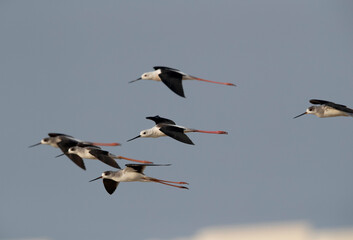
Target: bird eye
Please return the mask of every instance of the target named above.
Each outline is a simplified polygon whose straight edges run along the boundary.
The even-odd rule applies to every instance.
[[[111,173],[107,171],[103,173],[105,176],[111,175],[109,174]]]
[[[145,132],[141,133],[144,135],[147,133]]]

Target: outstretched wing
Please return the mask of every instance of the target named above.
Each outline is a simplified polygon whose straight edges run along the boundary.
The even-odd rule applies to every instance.
[[[69,148],[77,145],[79,143],[75,140],[70,138],[62,137],[60,142],[57,143],[58,147],[65,153],[67,153],[67,152]]]
[[[132,171],[140,173],[144,173],[143,172],[146,166],[169,166],[172,164],[125,164],[126,168],[124,169],[127,171]]]
[[[65,138],[64,138],[58,143],[57,144],[58,146],[64,154],[78,166],[84,170],[86,170],[86,168],[84,162],[82,158],[76,154],[68,154],[68,150],[69,148],[77,145],[77,141]]]
[[[312,99],[308,101],[311,102],[309,103],[321,105],[325,104],[334,103],[329,101],[316,99]]]
[[[115,160],[109,156],[109,153],[110,152],[99,149],[93,148],[94,149],[90,149],[89,153],[95,157],[99,160],[110,166],[114,167],[115,168],[121,169],[121,168]]]
[[[98,149],[102,149],[98,146],[92,144],[94,143],[90,142],[77,142],[76,146],[84,148],[82,147],[90,147]]]
[[[168,70],[163,70],[159,75],[160,78],[163,83],[171,90],[178,95],[182,97],[185,97],[182,82],[183,75],[179,72]]]
[[[103,181],[104,186],[107,192],[110,194],[114,193],[114,192],[118,186],[119,182],[117,182],[113,180],[104,178]]]
[[[162,66],[154,66],[154,68],[153,66],[154,70],[158,70],[159,69],[164,70],[175,71],[180,72],[180,70],[173,68]]]
[[[167,126],[162,126],[159,130],[168,136],[174,138],[174,139],[182,142],[188,144],[194,145],[194,144],[188,136],[184,133],[184,129],[176,126],[172,126],[166,125]]]
[[[340,104],[337,104],[333,102],[322,100],[315,99],[311,99],[310,102],[310,103],[314,104],[325,105],[341,111],[353,114],[353,109],[348,108],[344,105]]]
[[[144,170],[146,166],[145,164],[125,164],[126,168],[124,170],[128,172],[134,172],[143,173]]]
[[[145,118],[153,121],[156,123],[156,125],[162,123],[173,124],[173,125],[177,124],[173,121],[169,119],[163,118],[158,115],[157,115],[153,117],[151,116],[152,117],[147,117]]]
[[[76,154],[69,154],[65,153],[66,156],[71,160],[78,166],[84,170],[86,170],[86,168],[84,162],[82,158]]]
[[[60,133],[48,133],[48,136],[52,137],[63,136],[74,138],[72,136]]]

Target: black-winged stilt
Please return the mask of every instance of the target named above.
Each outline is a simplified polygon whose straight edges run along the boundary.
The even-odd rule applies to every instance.
[[[353,117],[353,109],[348,108],[344,105],[338,104],[328,101],[315,99],[311,99],[309,102],[316,105],[320,105],[318,106],[312,106],[308,108],[305,112],[293,118],[297,118],[306,114],[313,114],[320,118],[332,117],[343,116],[349,116]]]
[[[207,131],[188,128],[182,126],[178,126],[175,122],[169,119],[163,118],[157,115],[158,116],[150,117],[146,117],[146,119],[148,119],[153,120],[156,124],[154,127],[141,131],[139,135],[127,141],[130,141],[140,137],[148,137],[155,138],[164,136],[168,136],[173,138],[184,143],[194,145],[194,144],[191,140],[185,133],[192,132],[208,133],[215,134],[229,134],[225,131]]]
[[[189,184],[185,182],[180,182],[168,181],[150,177],[146,176],[143,172],[146,166],[168,166],[171,164],[126,164],[124,169],[116,171],[109,171],[103,172],[101,176],[89,181],[90,182],[100,179],[103,179],[103,183],[106,190],[110,195],[115,191],[118,186],[119,182],[132,182],[136,181],[143,182],[155,182],[179,188],[188,189],[187,187],[174,185],[175,184]]]
[[[155,71],[149,72],[147,72],[141,75],[141,77],[135,80],[128,82],[131,83],[140,80],[148,80],[161,81],[170,89],[175,93],[181,97],[185,97],[185,96],[182,84],[182,80],[195,80],[213,83],[232,86],[236,86],[235,84],[231,83],[218,82],[204,79],[192,76],[188,74],[184,73],[177,69],[166,67],[160,66],[156,66],[154,67]]]
[[[30,146],[28,147],[32,147],[43,144],[44,145],[49,145],[56,148],[60,148],[62,152],[78,166],[84,170],[86,170],[86,168],[82,158],[75,154],[69,154],[68,151],[69,148],[75,146],[87,147],[88,146],[118,146],[121,144],[117,143],[102,143],[83,141],[75,138],[69,135],[60,133],[48,133],[49,137],[45,138],[44,138],[38,143]]]
[[[139,160],[128,158],[122,156],[118,156],[114,155],[107,151],[105,151],[96,146],[89,146],[83,147],[77,146],[73,146],[68,149],[68,154],[73,154],[78,155],[82,160],[82,158],[89,159],[97,159],[105,163],[110,166],[120,169],[121,169],[114,159],[124,159],[130,161],[142,163],[151,163],[153,162]]]

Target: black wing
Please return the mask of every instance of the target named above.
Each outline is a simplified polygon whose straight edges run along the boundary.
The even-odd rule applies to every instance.
[[[171,90],[178,95],[182,97],[185,97],[184,90],[183,91],[182,81],[183,75],[180,73],[173,70],[165,69],[159,74],[159,76],[162,82]]]
[[[154,70],[158,70],[159,69],[163,70],[176,71],[180,71],[180,70],[168,67],[162,66],[154,66],[154,68],[153,66]]]
[[[48,136],[52,137],[63,136],[74,138],[72,136],[60,133],[48,133]]]
[[[353,113],[353,109],[348,108],[344,105],[340,104],[337,104],[333,102],[322,100],[315,99],[311,99],[310,102],[311,103],[313,104],[326,105],[335,109],[345,112],[349,113]]]
[[[86,168],[84,162],[82,158],[76,154],[69,154],[67,153],[69,148],[77,145],[77,141],[70,139],[66,138],[62,138],[61,140],[62,141],[57,144],[58,146],[65,155],[70,159],[78,166],[84,170],[86,170]]]
[[[92,149],[88,152],[97,158],[99,160],[110,166],[111,166],[115,168],[121,169],[121,168],[115,160],[109,156],[109,153],[110,152],[99,149]]]
[[[124,165],[128,168],[132,168],[135,171],[139,173],[143,173],[144,170],[146,166],[169,166],[172,164],[126,164]]]
[[[125,165],[127,168],[126,168],[128,171],[134,171],[139,173],[143,173],[144,170],[146,166],[146,164],[125,164]],[[132,169],[127,169],[128,168],[130,168]]]
[[[173,125],[177,124],[173,121],[169,119],[163,118],[158,115],[157,115],[153,117],[151,116],[152,117],[147,117],[145,118],[153,121],[156,123],[156,125],[160,123],[175,124]]]
[[[57,144],[60,149],[65,153],[67,153],[67,152],[69,148],[77,145],[78,143],[77,141],[70,138],[62,137],[60,142],[58,143]]]
[[[312,99],[308,101],[311,102],[309,103],[321,105],[330,103],[334,103],[332,102],[324,100]]]
[[[103,179],[103,183],[106,190],[109,194],[115,193],[114,192],[118,186],[119,182],[113,181],[115,180],[107,179]]]
[[[328,101],[315,99],[311,99],[309,102],[313,104],[323,105],[334,106],[346,107],[347,106],[338,104]]]
[[[159,130],[168,136],[174,138],[174,139],[182,142],[188,144],[194,145],[194,144],[188,136],[184,133],[184,129],[176,126],[162,126]]]
[[[66,156],[70,159],[78,166],[84,170],[86,170],[86,169],[83,159],[79,156],[75,154],[69,154],[65,153]]]
[[[90,142],[77,142],[76,146],[81,147],[92,147],[98,149],[102,149],[98,146],[94,145]]]

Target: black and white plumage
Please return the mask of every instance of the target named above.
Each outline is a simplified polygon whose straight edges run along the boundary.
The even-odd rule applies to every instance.
[[[124,169],[116,171],[109,171],[103,172],[101,176],[89,181],[91,182],[99,179],[103,179],[103,183],[106,190],[109,194],[114,193],[120,182],[132,182],[136,181],[143,182],[157,182],[162,184],[179,188],[188,189],[187,187],[183,186],[173,185],[176,184],[189,184],[185,182],[180,182],[168,181],[154,178],[146,176],[143,172],[146,166],[168,166],[171,164],[126,164]]]
[[[129,82],[134,82],[140,80],[149,80],[160,81],[164,83],[168,88],[178,95],[182,97],[186,97],[185,96],[182,83],[183,80],[195,80],[213,83],[231,86],[235,86],[235,84],[231,83],[218,82],[214,81],[207,80],[189,75],[180,71],[180,70],[168,67],[161,66],[157,66],[153,67],[155,71],[149,72],[147,72],[141,75],[141,77],[135,80]]]
[[[145,118],[153,121],[157,124],[154,127],[141,131],[139,135],[127,141],[130,141],[140,137],[148,137],[155,138],[164,136],[168,136],[171,137],[176,140],[184,143],[194,145],[194,144],[191,140],[185,133],[192,132],[210,133],[215,134],[228,134],[227,132],[223,131],[208,131],[193,129],[181,126],[175,125],[177,124],[173,121],[169,119],[163,118],[157,115],[153,117],[147,117]]]
[[[293,118],[297,118],[306,114],[312,114],[317,116],[321,118],[333,117],[342,116],[348,116],[353,117],[353,109],[351,109],[345,106],[346,105],[337,104],[333,102],[328,101],[324,100],[312,99],[309,102],[313,104],[319,106],[312,106],[308,108],[305,112]]]
[[[106,164],[112,167],[116,168],[121,169],[117,162],[110,155],[108,151],[105,151],[98,147],[90,146],[81,147],[77,146],[73,146],[68,149],[69,154],[78,156],[83,162],[82,158],[89,159],[97,159]]]
[[[30,146],[28,147],[33,147],[39,145],[49,145],[56,148],[59,148],[63,153],[65,155],[70,159],[78,166],[84,170],[86,170],[85,164],[81,158],[75,154],[69,154],[68,151],[70,147],[78,146],[83,147],[107,146],[118,146],[121,144],[117,143],[102,143],[83,141],[75,138],[69,135],[60,133],[48,133],[48,137],[42,139],[39,143]]]
[[[113,159],[124,159],[130,161],[142,163],[151,163],[153,162],[139,160],[128,158],[121,156],[117,156],[107,151],[101,149],[100,147],[96,146],[73,146],[68,149],[68,154],[75,155],[81,159],[83,162],[82,158],[87,159],[97,159],[101,161],[106,164],[115,168],[121,169],[117,162]]]

